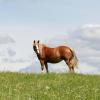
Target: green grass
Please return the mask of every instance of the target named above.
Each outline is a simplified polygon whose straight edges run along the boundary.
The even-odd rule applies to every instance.
[[[30,74],[12,73],[0,73],[0,100],[100,100],[100,76],[93,75],[89,75],[71,74],[57,74],[51,73],[47,75],[48,74]]]

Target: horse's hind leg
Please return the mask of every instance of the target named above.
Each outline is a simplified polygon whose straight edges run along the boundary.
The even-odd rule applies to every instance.
[[[75,73],[74,72],[74,67],[72,66],[71,68],[71,72]]]
[[[65,61],[69,68],[69,71],[74,73],[74,68],[70,62],[71,61],[67,60]]]
[[[71,72],[71,68],[69,64],[69,62],[70,61],[66,60],[65,61],[68,67],[70,72]]]

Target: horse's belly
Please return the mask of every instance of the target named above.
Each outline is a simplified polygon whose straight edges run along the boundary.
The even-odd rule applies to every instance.
[[[53,63],[57,63],[63,60],[61,59],[58,58],[54,59],[50,59],[46,62]]]

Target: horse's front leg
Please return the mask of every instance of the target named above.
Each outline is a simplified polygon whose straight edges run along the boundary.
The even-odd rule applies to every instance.
[[[44,61],[44,60],[40,60],[41,67],[42,73],[44,69],[45,64]]]
[[[46,61],[45,64],[46,72],[49,73],[48,69],[48,65]]]

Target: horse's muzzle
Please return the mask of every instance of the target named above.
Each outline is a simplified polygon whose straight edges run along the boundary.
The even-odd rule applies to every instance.
[[[36,48],[36,46],[33,46],[33,50],[36,51],[37,51]]]

